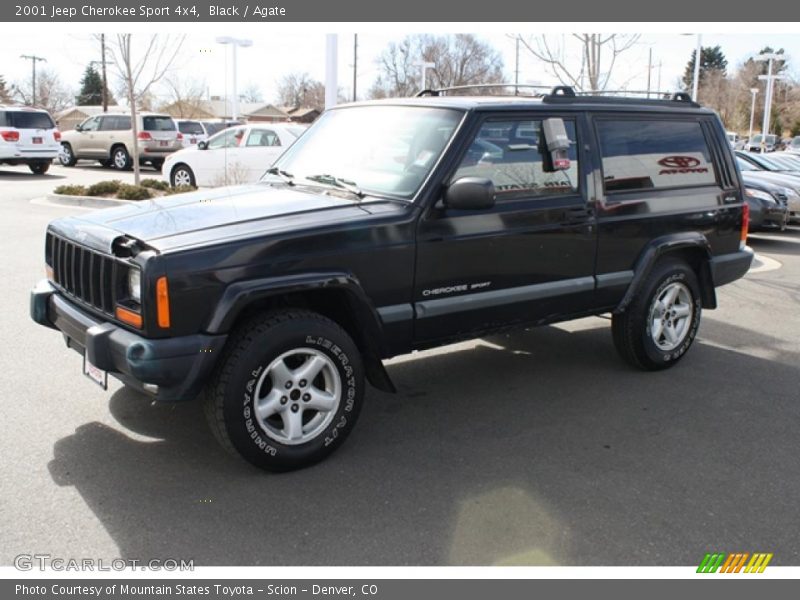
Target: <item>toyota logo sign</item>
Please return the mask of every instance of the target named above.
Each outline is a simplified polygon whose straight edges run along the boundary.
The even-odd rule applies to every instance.
[[[658,164],[664,167],[675,169],[686,169],[696,167],[701,163],[699,159],[689,156],[668,156],[658,161]]]

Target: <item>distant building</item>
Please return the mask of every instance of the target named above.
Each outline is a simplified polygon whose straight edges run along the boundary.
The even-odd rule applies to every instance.
[[[262,102],[255,103],[247,102],[239,102],[237,119],[241,121],[258,122],[283,122],[290,121],[302,123],[309,123],[315,120],[321,112],[318,108],[307,107],[284,107]],[[175,118],[189,118],[193,119],[229,121],[233,120],[233,108],[231,100],[213,96],[210,100],[184,101],[174,102],[160,107],[160,111],[169,114]]]
[[[103,106],[73,106],[62,111],[54,115],[56,123],[60,130],[66,131],[72,129],[87,118],[103,113]],[[116,105],[108,106],[108,112],[117,112],[127,110],[124,108]]]

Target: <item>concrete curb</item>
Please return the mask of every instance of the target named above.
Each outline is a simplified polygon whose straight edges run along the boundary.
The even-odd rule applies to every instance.
[[[81,196],[57,194],[52,193],[45,196],[45,200],[50,203],[71,206],[78,206],[88,208],[102,208],[117,207],[140,201],[122,200],[91,196]]]

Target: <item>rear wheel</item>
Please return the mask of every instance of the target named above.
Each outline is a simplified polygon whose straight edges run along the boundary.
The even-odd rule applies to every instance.
[[[170,178],[171,185],[174,187],[183,186],[196,186],[196,182],[194,174],[191,168],[184,164],[178,164],[173,169]]]
[[[120,170],[126,170],[130,169],[132,165],[132,161],[127,149],[123,146],[117,146],[112,151],[112,157],[111,159],[114,167]]]
[[[34,174],[39,175],[45,174],[50,168],[50,163],[45,161],[41,161],[39,162],[35,162],[28,165],[30,169]]]
[[[62,143],[60,152],[58,157],[60,164],[67,167],[71,167],[76,164],[77,160],[72,149],[70,144],[66,143]]]
[[[699,326],[702,308],[700,290],[696,275],[689,265],[680,260],[670,259],[658,263],[648,277],[637,296],[624,313],[612,315],[612,330],[615,347],[621,356],[633,366],[646,370],[658,370],[670,367],[683,357],[693,343]]]
[[[364,397],[364,377],[361,357],[351,337],[334,322],[316,313],[303,310],[286,310],[258,315],[242,324],[233,335],[205,393],[205,410],[212,430],[222,446],[261,468],[273,471],[286,471],[306,467],[326,457],[339,447],[355,425]]]

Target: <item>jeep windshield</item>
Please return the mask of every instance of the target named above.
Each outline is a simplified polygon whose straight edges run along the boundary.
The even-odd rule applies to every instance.
[[[288,176],[295,184],[326,187],[335,186],[335,182],[346,182],[347,187],[360,190],[363,194],[392,197],[410,200],[428,176],[453,135],[463,116],[462,111],[440,108],[405,106],[378,106],[345,107],[327,112],[297,140],[264,176],[263,181],[287,181]]]

